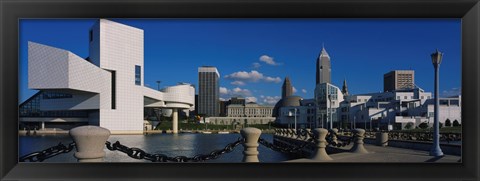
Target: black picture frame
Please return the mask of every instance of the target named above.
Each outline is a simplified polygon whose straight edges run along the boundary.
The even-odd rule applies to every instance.
[[[480,19],[480,4],[478,0],[300,0],[243,0],[182,0],[140,1],[130,0],[124,1],[66,0],[41,0],[37,1],[25,0],[0,0],[0,24],[1,30],[0,47],[0,180],[183,180],[359,180],[479,180],[479,142],[479,101]],[[18,163],[18,38],[19,22],[20,18],[462,18],[462,115],[463,125],[462,163],[441,164],[437,163],[295,163],[282,164],[270,163],[257,164],[235,163],[190,163],[186,164],[124,163]]]

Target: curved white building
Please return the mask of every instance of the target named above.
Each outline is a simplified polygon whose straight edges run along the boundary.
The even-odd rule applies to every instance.
[[[37,98],[40,111],[84,111],[82,119],[75,119],[78,121],[107,128],[113,133],[142,133],[144,129],[144,107],[152,107],[171,108],[173,112],[175,129],[175,116],[179,109],[190,109],[194,106],[195,90],[193,86],[186,84],[169,87],[159,91],[144,86],[144,75],[143,71],[144,63],[144,35],[143,30],[100,18],[90,31],[90,54],[88,58],[84,59],[69,51],[32,42],[28,43],[28,88],[42,90],[42,95]],[[43,124],[54,121],[68,122],[68,117],[63,118],[55,117],[43,117],[39,119],[32,117],[24,116],[19,119],[25,122],[39,120]]]

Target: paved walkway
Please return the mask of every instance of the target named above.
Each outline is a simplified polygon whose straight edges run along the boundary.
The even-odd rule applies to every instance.
[[[367,144],[363,145],[371,153],[363,154],[351,153],[347,151],[351,148],[351,145],[340,149],[336,149],[336,153],[332,153],[328,152],[330,157],[334,160],[328,161],[319,161],[322,162],[380,162],[399,163],[403,162],[407,163],[412,162],[445,162],[454,163],[461,162],[461,156],[451,155],[445,155],[442,157],[437,157],[429,156],[429,153],[425,151],[407,149],[391,147],[384,147]],[[285,161],[288,162],[319,162],[314,160],[303,158],[305,159],[300,159]]]

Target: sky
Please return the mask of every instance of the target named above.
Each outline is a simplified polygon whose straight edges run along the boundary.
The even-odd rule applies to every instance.
[[[198,85],[198,67],[205,65],[217,67],[220,74],[220,97],[227,100],[231,97],[243,97],[261,104],[273,104],[280,99],[283,80],[288,75],[294,88],[294,94],[307,99],[314,97],[316,60],[323,45],[331,58],[332,74],[332,84],[341,88],[345,78],[350,95],[357,94],[383,92],[383,74],[393,70],[415,70],[415,84],[428,92],[434,92],[434,71],[430,56],[437,49],[445,54],[440,69],[440,93],[442,97],[457,95],[461,92],[461,19],[455,19],[109,19],[114,21],[144,30],[144,85],[156,89],[158,80],[162,81],[159,87],[173,86],[180,82]],[[19,102],[23,102],[38,91],[28,89],[27,63],[28,53],[27,42],[30,41],[67,50],[84,58],[88,57],[88,32],[97,19],[21,19],[20,24],[20,60],[19,64],[20,94]]]

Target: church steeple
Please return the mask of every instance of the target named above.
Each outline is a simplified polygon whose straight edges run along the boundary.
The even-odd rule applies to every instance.
[[[316,85],[323,83],[331,83],[331,68],[330,57],[326,50],[324,46],[322,44],[322,49],[319,56],[318,56],[316,64]]]
[[[344,96],[348,96],[349,95],[347,85],[346,79],[345,77],[342,88],[342,92]]]
[[[293,93],[293,88],[290,81],[289,77],[286,77],[282,86],[282,99],[286,97],[291,96]]]

